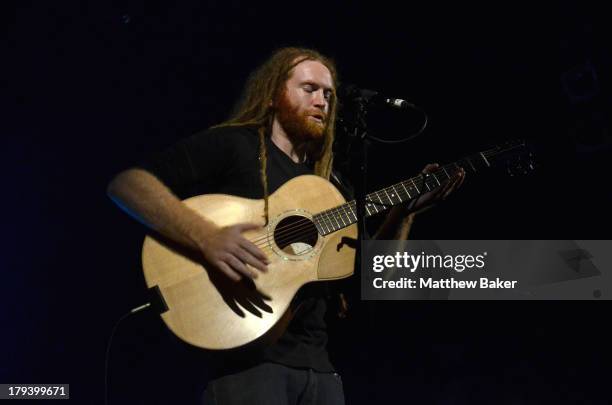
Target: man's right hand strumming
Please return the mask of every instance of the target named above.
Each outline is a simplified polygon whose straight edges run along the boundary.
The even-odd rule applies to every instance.
[[[243,232],[251,230],[261,229],[261,225],[249,224],[243,223],[216,229],[205,236],[199,237],[196,243],[207,261],[231,279],[238,282],[244,276],[254,279],[258,276],[257,271],[250,269],[247,265],[263,272],[267,272],[267,265],[269,261],[261,249],[242,235]]]

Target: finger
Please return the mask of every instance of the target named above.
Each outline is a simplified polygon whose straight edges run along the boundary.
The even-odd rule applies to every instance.
[[[449,196],[454,190],[454,186],[451,187],[446,191],[442,197],[443,200],[447,199]]]
[[[428,204],[435,202],[445,191],[447,189],[448,185],[444,185],[444,186],[439,187],[430,193],[427,197],[425,201]]]
[[[443,193],[446,190],[452,185],[453,178],[451,176],[451,178],[444,181],[441,184],[434,192],[436,192],[437,193],[433,195],[438,195]]]
[[[417,205],[420,200],[420,198],[417,198],[412,200],[407,204],[406,209],[409,212],[413,210]]]
[[[250,278],[254,279],[258,276],[256,272],[250,269],[241,261],[237,257],[233,255],[229,255],[225,261],[230,265],[233,270],[238,272]]]
[[[463,182],[463,177],[459,178],[453,183],[453,191],[458,189],[461,185]]]
[[[439,164],[437,163],[430,163],[432,164],[427,164],[423,170],[422,171],[423,174],[428,173],[430,173],[436,170],[439,166]]]
[[[222,262],[218,262],[216,265],[221,272],[222,272],[228,277],[233,280],[237,282],[241,280],[242,276],[231,269],[226,263]]]
[[[263,272],[267,272],[267,266],[260,260],[259,260],[247,251],[243,249],[240,249],[235,252],[235,254],[242,262],[247,264]]]
[[[448,183],[450,184],[446,187],[444,189],[440,196],[441,201],[442,200],[445,200],[452,191],[453,190],[453,186],[452,183]]]
[[[466,174],[465,176],[465,172],[462,168],[462,174],[458,185],[457,188],[461,187],[461,186],[465,180]]]
[[[269,260],[264,252],[252,242],[244,238],[239,241],[239,246],[246,250],[250,254],[265,264],[269,264]]]
[[[263,229],[262,225],[260,225],[252,223],[240,223],[233,226],[242,233],[250,230]]]
[[[450,186],[445,192],[442,198],[445,199],[455,190],[458,188],[460,181],[461,183],[461,178],[454,179]]]
[[[440,187],[437,191],[438,191],[433,197],[436,199],[441,199],[443,200],[448,192],[449,189],[453,186],[453,182],[450,180],[446,180],[448,181],[445,181],[443,186]]]

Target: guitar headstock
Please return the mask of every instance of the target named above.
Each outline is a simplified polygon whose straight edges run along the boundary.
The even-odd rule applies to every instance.
[[[534,170],[536,166],[535,161],[534,147],[523,140],[512,140],[503,143],[482,153],[487,159],[493,161],[496,166],[504,166],[506,171],[510,176],[525,175]]]

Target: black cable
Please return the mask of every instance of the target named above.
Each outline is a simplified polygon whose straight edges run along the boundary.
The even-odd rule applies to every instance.
[[[134,308],[120,317],[114,325],[107,345],[105,357],[104,396],[104,404],[108,405],[108,375],[110,352],[111,346],[114,335],[120,323],[129,316],[141,311],[151,306],[151,303],[148,303],[141,306]]]
[[[376,137],[370,134],[369,133],[367,137],[376,141],[380,143],[387,144],[398,144],[410,141],[411,140],[422,134],[427,126],[428,122],[428,116],[426,112],[418,106],[411,104],[412,108],[422,113],[424,117],[424,122],[420,129],[415,133],[403,139],[397,140],[387,140]]]

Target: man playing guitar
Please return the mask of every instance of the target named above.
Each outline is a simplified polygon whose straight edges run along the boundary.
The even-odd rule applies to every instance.
[[[314,175],[330,180],[337,104],[336,91],[337,77],[334,62],[316,51],[297,48],[285,48],[276,52],[250,76],[236,110],[228,121],[184,140],[140,165],[118,174],[108,186],[108,194],[120,207],[158,234],[201,255],[210,266],[207,272],[223,277],[226,282],[239,283],[265,277],[272,258],[257,242],[245,237],[246,233],[260,231],[272,221],[270,197],[278,188],[297,176]],[[296,295],[291,307],[298,307],[284,332],[275,342],[250,353],[238,361],[220,361],[218,371],[210,382],[203,396],[204,403],[235,404],[295,404],[299,403],[344,404],[342,385],[326,351],[327,335],[324,319],[329,294],[326,283],[307,283]],[[201,194],[224,194],[250,199],[264,199],[257,221],[221,226],[184,203],[183,199]],[[413,204],[399,204],[391,209],[375,237],[381,239],[406,239],[415,212],[446,196],[462,184],[465,173],[461,168],[438,188],[423,194]],[[425,166],[424,172],[433,172],[438,165]]]

